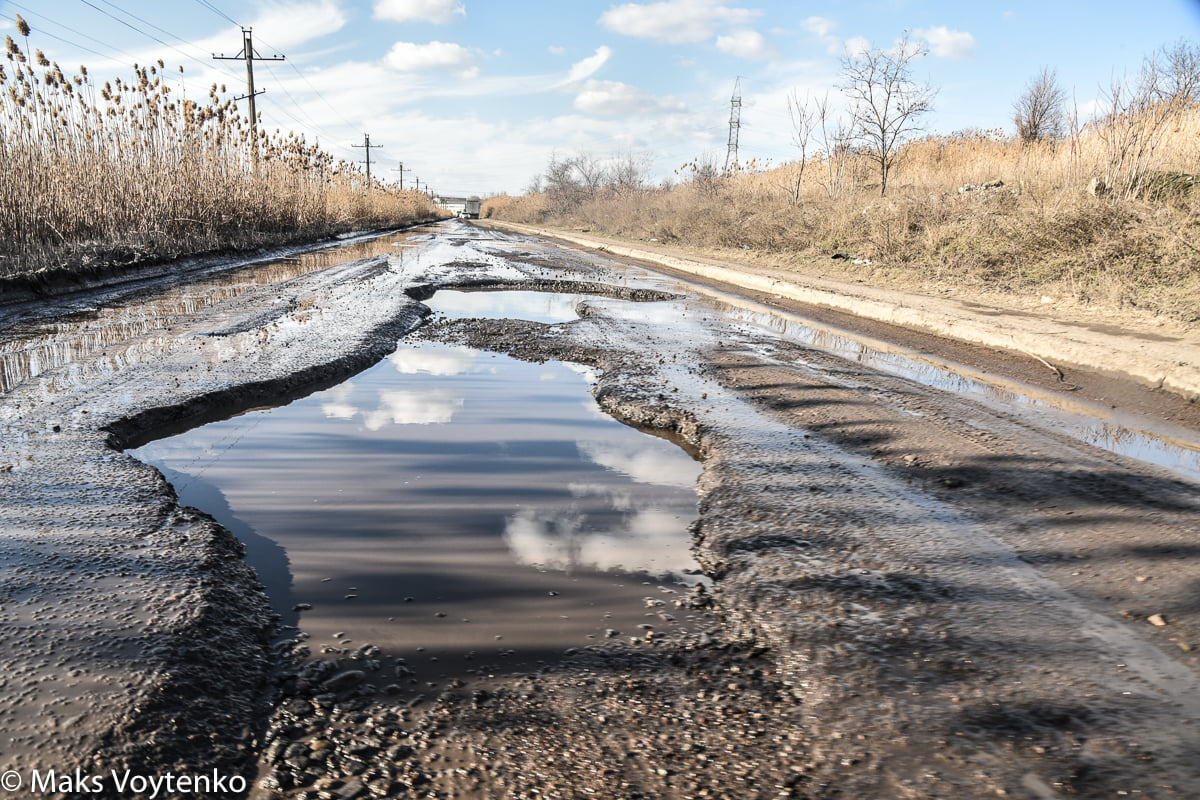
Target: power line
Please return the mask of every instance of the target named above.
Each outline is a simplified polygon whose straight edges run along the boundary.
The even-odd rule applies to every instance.
[[[307,119],[307,122],[299,119],[280,107],[280,111],[302,126],[309,127],[320,133],[332,138],[332,134],[324,129],[305,111],[300,103],[290,92],[284,82],[278,79],[271,68],[269,63],[263,65],[267,68],[268,73],[275,79],[278,86],[294,105],[297,111]]]
[[[161,39],[145,31],[101,8],[88,0],[79,0],[84,4],[92,8],[105,16],[139,34],[173,50],[188,59],[208,68],[214,68],[213,66],[200,61],[196,57]],[[182,38],[155,26],[128,12],[108,2],[111,6],[147,25],[161,31],[182,43],[187,44]],[[230,74],[218,69],[225,74],[234,77]]]
[[[349,127],[353,127],[355,125],[340,113],[310,81],[296,65],[294,62],[288,61],[287,63],[316,95],[337,115],[342,122]],[[276,49],[268,42],[260,37],[260,41],[270,49]]]
[[[280,61],[285,60],[284,56],[263,57],[258,55],[253,48],[251,28],[242,28],[243,38],[243,49],[237,56],[229,57],[222,55],[213,54],[213,60],[245,60],[247,75],[247,94],[244,98],[248,99],[250,126],[250,133],[254,148],[253,152],[257,154],[257,140],[256,133],[257,121],[255,105],[255,98],[261,91],[256,92],[254,87],[253,68],[253,61]]]
[[[240,27],[240,23],[218,8],[212,3],[207,0],[196,0],[200,5],[206,8],[235,25]]]
[[[101,53],[86,46],[54,34],[41,28],[40,25],[46,23],[53,24],[61,28],[105,47],[113,47],[107,43],[43,16],[18,3],[10,2],[13,7],[23,11],[39,22],[37,29],[38,33],[92,54],[104,59],[114,58],[111,54]],[[135,59],[130,53],[111,48],[125,58]]]
[[[364,133],[364,145],[352,145],[352,147],[361,148],[365,148],[366,156],[366,176],[369,184],[371,177],[371,167],[370,152],[373,147],[378,149],[384,147],[381,145],[371,145],[369,134]]]
[[[337,115],[342,122],[348,126],[354,125],[342,115],[308,79],[292,61],[286,62],[315,94]],[[315,123],[311,116],[304,112],[299,102],[288,91],[281,81],[280,87],[296,106],[300,113],[309,118],[309,122],[305,123],[292,116],[294,120],[303,125],[307,125],[333,138],[330,134]],[[211,11],[218,16],[240,27],[238,22],[208,0],[195,0],[201,6]],[[274,50],[281,50],[260,36],[260,42],[268,48]],[[267,64],[268,71],[273,73]]]

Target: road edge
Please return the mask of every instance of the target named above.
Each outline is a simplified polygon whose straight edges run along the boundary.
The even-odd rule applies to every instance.
[[[777,278],[726,262],[690,258],[610,238],[489,219],[475,224],[556,241],[650,263],[750,290],[777,295],[788,299],[968,343],[1025,354],[1051,365],[1067,365],[1128,379],[1142,385],[1167,391],[1191,401],[1200,400],[1200,341],[1182,341],[1175,337],[1149,336],[1130,330],[1100,330],[1093,326],[1033,314],[980,306],[974,311],[961,301],[829,281],[802,281],[792,277]]]

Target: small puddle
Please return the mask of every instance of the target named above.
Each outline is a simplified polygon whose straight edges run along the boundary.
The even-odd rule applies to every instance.
[[[610,635],[638,636],[689,622],[671,600],[697,581],[688,527],[696,516],[695,484],[701,468],[680,446],[621,424],[601,412],[588,392],[592,380],[585,369],[560,362],[532,364],[459,346],[402,342],[391,357],[349,381],[280,408],[255,411],[130,451],[165,472],[185,503],[206,510],[242,538],[278,613],[310,634],[313,655],[352,651],[369,641],[416,672],[409,680],[432,681],[535,666]]]
[[[586,299],[583,295],[517,290],[481,291],[439,290],[429,304],[437,314],[448,319],[498,319],[511,318],[546,323],[556,323],[574,320],[579,318],[576,308],[579,302]]]

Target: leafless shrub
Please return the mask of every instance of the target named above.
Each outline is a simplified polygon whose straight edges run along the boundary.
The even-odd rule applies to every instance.
[[[1155,160],[1156,153],[1167,135],[1178,126],[1193,104],[1185,81],[1167,81],[1160,59],[1152,58],[1146,60],[1136,77],[1112,80],[1108,94],[1109,107],[1106,113],[1094,123],[1097,133],[1105,144],[1104,183],[1108,190],[1127,198],[1137,195]]]
[[[1030,80],[1021,96],[1013,104],[1013,119],[1019,140],[1026,142],[1036,142],[1061,139],[1064,134],[1066,120],[1064,114],[1065,92],[1058,83],[1055,71],[1045,66],[1040,73]]]
[[[919,118],[931,110],[936,91],[930,86],[916,83],[911,74],[913,63],[927,52],[924,47],[910,41],[906,34],[892,50],[870,49],[857,53],[846,53],[842,59],[843,91],[851,101],[853,118],[852,129],[865,154],[878,166],[881,196],[886,194],[889,175],[901,151],[901,145],[909,136],[920,130]]]
[[[1200,45],[1180,39],[1176,44],[1163,47],[1149,59],[1150,68],[1156,73],[1155,88],[1156,97],[1161,102],[1179,102],[1188,107],[1200,103]]]
[[[793,90],[788,97],[788,109],[792,125],[793,141],[800,152],[800,159],[793,180],[788,187],[788,193],[792,202],[797,204],[800,200],[803,178],[808,159],[808,149],[818,125],[823,101],[814,101],[807,93],[802,101],[797,91]]]

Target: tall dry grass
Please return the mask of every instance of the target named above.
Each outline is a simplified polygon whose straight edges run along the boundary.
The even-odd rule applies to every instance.
[[[1200,166],[1200,109],[1182,109],[1152,141],[1147,119],[1115,118],[1073,131],[1064,140],[1025,143],[994,130],[918,139],[904,146],[886,196],[880,198],[877,167],[849,149],[808,159],[797,187],[800,163],[712,176],[692,164],[679,185],[634,193],[598,192],[567,214],[552,215],[543,195],[492,198],[484,207],[484,216],[568,227],[581,227],[622,237],[711,249],[779,268],[917,290],[995,292],[1040,296],[1104,307],[1134,307],[1188,322],[1200,322],[1200,186],[1192,187]],[[869,264],[829,258],[844,253]],[[1133,161],[1128,150],[1130,141],[1141,147]]]
[[[259,132],[252,142],[249,122],[214,84],[200,101],[167,82],[162,63],[134,68],[132,79],[98,82],[82,67],[70,76],[37,49],[31,54],[7,36],[6,63],[0,62],[0,276],[20,275],[56,267],[70,270],[324,236],[349,230],[401,226],[440,215],[423,194],[367,181],[355,166],[339,161],[293,134]]]

